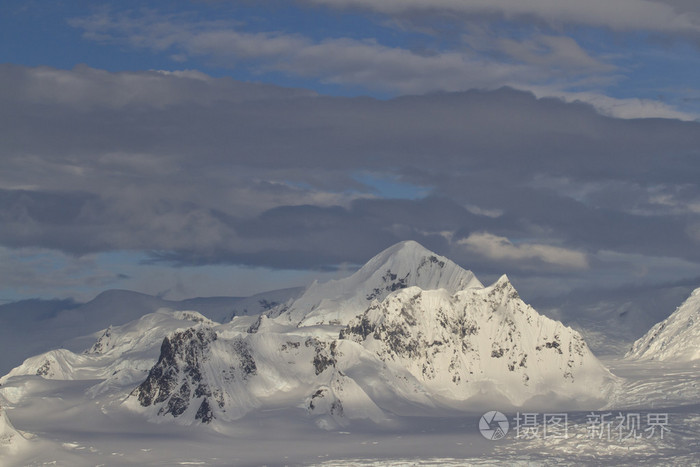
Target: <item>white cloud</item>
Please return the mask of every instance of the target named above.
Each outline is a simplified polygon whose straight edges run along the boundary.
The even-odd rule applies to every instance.
[[[70,24],[83,30],[85,38],[101,42],[124,44],[157,52],[172,51],[180,64],[188,57],[207,57],[226,67],[234,67],[250,62],[257,72],[282,71],[295,75],[315,78],[327,83],[363,86],[370,89],[401,93],[422,93],[434,91],[460,91],[469,89],[524,85],[554,79],[564,80],[613,71],[615,67],[599,60],[582,49],[573,38],[540,34],[521,43],[504,40],[495,41],[492,36],[476,40],[482,45],[457,49],[434,50],[429,53],[417,52],[406,48],[386,46],[372,39],[331,38],[317,41],[301,35],[271,31],[250,33],[238,30],[234,26],[217,22],[188,21],[178,17],[159,16],[151,12],[138,17],[104,13],[71,20]],[[491,53],[494,49],[508,57],[502,60],[495,59]]]
[[[464,47],[423,53],[400,47],[390,47],[371,39],[332,38],[316,41],[302,35],[272,31],[249,33],[223,22],[198,21],[148,12],[139,17],[104,12],[92,16],[70,20],[72,25],[83,30],[86,39],[127,45],[157,52],[171,51],[178,64],[186,62],[188,57],[205,57],[225,67],[250,66],[253,73],[279,72],[316,79],[324,83],[355,86],[397,94],[420,94],[437,91],[462,91],[470,89],[493,89],[504,86],[533,91],[538,97],[558,97],[568,102],[579,101],[591,104],[602,114],[622,118],[674,118],[695,121],[697,115],[677,110],[671,105],[648,99],[621,99],[609,97],[598,91],[567,91],[573,86],[594,87],[611,80],[618,71],[616,66],[589,53],[571,37],[539,33],[517,40],[501,37],[487,27],[472,28],[462,36]],[[168,104],[179,94],[174,87],[158,88],[155,80],[128,74],[113,76],[94,70],[88,79],[78,80],[60,71],[46,69],[42,75],[36,73],[27,89],[37,99],[73,101],[80,97],[93,103],[105,102],[113,106],[144,102]],[[499,8],[517,15],[547,10],[537,2],[463,2],[440,0],[429,8],[476,12]],[[556,2],[547,15],[576,17],[591,8],[606,11],[608,1],[583,8],[584,2]],[[358,0],[343,3],[362,5],[388,12],[428,8],[421,1],[368,3]],[[618,0],[618,8],[645,11],[673,9],[669,6],[634,0]],[[105,91],[94,82],[134,79],[128,95]],[[207,77],[192,71],[182,71],[172,75],[189,82],[206,81]],[[105,83],[116,90],[117,83]],[[663,24],[663,15],[655,17]],[[61,92],[51,92],[57,87],[61,87]]]
[[[568,102],[582,102],[592,105],[600,114],[623,119],[644,118],[665,118],[692,121],[698,120],[699,115],[679,110],[663,102],[651,99],[633,98],[614,98],[598,92],[572,92],[555,89],[551,87],[527,86],[525,89],[534,93],[538,98],[547,97],[556,97]]]
[[[594,58],[586,51],[571,37],[538,34],[531,38],[515,40],[507,38],[498,39],[496,43],[499,49],[513,58],[523,62],[542,66],[559,67],[576,70],[609,72],[614,71],[616,67]]]
[[[474,236],[467,241],[499,246],[501,255],[513,259],[506,270],[559,269],[551,264],[585,265],[582,254],[553,247],[574,245],[586,252],[608,248],[657,255],[697,257],[692,225],[697,224],[697,192],[684,186],[693,178],[698,125],[671,121],[613,121],[587,109],[510,90],[426,96],[388,100],[330,98],[288,99],[289,90],[254,102],[237,102],[242,90],[233,80],[152,72],[143,78],[175,91],[185,82],[184,93],[174,92],[172,108],[154,104],[105,106],[90,103],[91,96],[75,96],[76,102],[37,101],[7,92],[28,85],[34,72],[57,77],[58,81],[86,80],[114,95],[130,95],[131,86],[141,89],[140,73],[93,73],[89,68],[66,71],[0,66],[4,114],[8,125],[0,173],[0,190],[4,246],[43,246],[77,254],[118,250],[168,250],[156,258],[185,264],[222,262],[280,267],[331,267],[341,261],[361,261],[394,241],[413,237],[442,252],[455,242],[419,232],[455,232],[455,239],[467,236],[462,232],[508,232],[511,240]],[[434,189],[426,200],[366,199],[369,188],[351,176],[361,172],[395,174],[412,185]],[[463,247],[454,249],[465,261],[480,258]],[[639,190],[667,184],[642,206],[650,194]],[[530,239],[523,245],[513,239]]]
[[[446,12],[465,15],[499,15],[509,20],[516,20],[524,18],[535,18],[556,27],[568,24],[599,26],[621,31],[642,30],[661,32],[700,32],[700,18],[696,12],[654,1],[644,0],[529,0],[390,0],[307,0],[311,3],[336,8],[361,8],[389,15],[400,15],[419,12],[425,14],[433,12]]]
[[[451,91],[489,87],[493,82],[505,84],[519,76],[526,78],[530,74],[534,79],[535,71],[523,65],[489,62],[460,53],[451,51],[426,56],[404,49],[384,46],[374,42],[345,39],[337,39],[314,44],[299,50],[292,56],[270,67],[288,71],[301,75],[311,76],[320,75],[325,82],[359,85],[402,93],[421,93],[440,90]]]
[[[238,102],[276,98],[290,98],[316,95],[311,91],[284,88],[268,85],[239,82],[229,79],[217,79],[195,70],[164,71],[160,70],[113,73],[79,64],[72,71],[46,67],[26,68],[7,64],[3,66],[1,73],[6,78],[12,77],[12,84],[0,88],[0,99],[28,103],[68,105],[81,110],[100,108],[122,109],[128,106],[163,108],[174,105],[193,104],[204,105],[219,102]]]
[[[472,252],[489,259],[497,261],[515,261],[519,262],[536,261],[572,269],[588,269],[588,261],[585,254],[577,251],[559,247],[541,244],[527,243],[514,244],[507,238],[494,235],[486,232],[472,234],[468,237],[460,240],[456,243]]]
[[[695,223],[697,224],[690,225],[686,230],[688,237],[695,241],[695,242],[700,243],[700,223]]]
[[[501,217],[504,213],[504,211],[500,209],[487,209],[474,205],[468,204],[464,206],[467,211],[473,214],[492,218],[496,218]]]

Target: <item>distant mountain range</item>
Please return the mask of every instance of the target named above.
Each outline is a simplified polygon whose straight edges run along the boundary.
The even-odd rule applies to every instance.
[[[173,311],[173,306],[143,315],[144,307],[161,308],[162,301],[137,298],[138,306],[125,301],[138,296],[123,292],[111,292],[82,307],[60,313],[58,322],[67,323],[94,316],[99,323],[112,319],[114,324],[94,335],[83,354],[60,348],[31,358],[0,379],[8,393],[31,397],[28,381],[36,377],[59,381],[92,381],[85,390],[85,397],[113,410],[131,409],[153,420],[183,423],[227,423],[257,411],[283,407],[294,408],[324,429],[335,429],[358,419],[377,424],[391,424],[393,415],[424,415],[481,409],[486,401],[499,407],[556,407],[559,403],[588,409],[600,407],[615,378],[600,363],[577,332],[542,315],[523,302],[506,276],[485,288],[471,272],[413,242],[402,242],[380,253],[350,277],[298,290],[281,291],[248,299],[213,299],[175,303],[199,311]],[[138,313],[138,319],[116,326]]]
[[[30,356],[52,349],[62,347],[75,351],[81,351],[92,344],[97,336],[108,326],[125,324],[160,309],[183,310],[196,310],[208,317],[219,322],[228,322],[235,315],[256,315],[299,295],[304,288],[294,288],[268,292],[248,297],[218,297],[196,298],[179,301],[174,301],[126,290],[107,290],[89,302],[81,304],[66,300],[26,300],[0,306],[0,340],[3,344],[3,350],[0,354],[0,374],[4,374]]]

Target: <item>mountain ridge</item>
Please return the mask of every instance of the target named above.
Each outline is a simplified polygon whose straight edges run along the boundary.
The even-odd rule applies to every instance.
[[[414,241],[404,241],[391,246],[373,257],[355,273],[348,277],[323,283],[313,282],[301,296],[289,305],[268,314],[268,316],[286,324],[291,323],[301,326],[328,324],[344,325],[374,300],[382,300],[390,293],[409,286],[419,286],[425,290],[443,288],[454,292],[462,289],[483,286],[472,272],[464,269],[452,261],[431,251]]]
[[[538,407],[545,401],[549,410],[560,404],[591,409],[597,409],[614,378],[595,357],[577,332],[536,312],[523,302],[505,274],[485,288],[471,272],[413,242],[403,242],[380,253],[349,278],[311,286],[303,293],[256,316],[238,316],[222,324],[194,311],[159,310],[126,324],[105,329],[88,350],[79,355],[62,349],[33,357],[1,379],[3,384],[23,386],[32,378],[93,381],[85,395],[116,410],[127,409],[157,423],[167,420],[186,425],[203,423],[221,427],[262,409],[293,408],[323,429],[337,429],[362,421],[381,425],[393,423],[395,417],[473,410],[486,400],[504,409]],[[16,395],[27,389],[6,389]]]
[[[0,305],[0,339],[3,343],[3,350],[0,354],[0,375],[5,374],[30,356],[60,347],[75,351],[79,351],[92,344],[95,338],[107,327],[123,325],[162,308],[181,310],[195,309],[212,319],[221,322],[229,321],[235,314],[256,315],[298,296],[304,289],[297,287],[264,292],[247,297],[198,297],[178,301],[168,300],[138,292],[120,289],[105,290],[88,302],[81,304],[70,301],[41,301],[29,300]],[[29,334],[35,337],[31,341],[23,337]]]
[[[667,318],[653,326],[648,332],[634,343],[626,355],[627,359],[643,359],[667,361],[671,360],[678,361],[691,361],[700,359],[700,287],[691,292],[690,296]]]

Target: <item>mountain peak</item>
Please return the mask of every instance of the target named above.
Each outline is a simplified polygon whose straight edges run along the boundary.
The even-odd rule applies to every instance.
[[[402,278],[407,274],[415,279],[418,276],[422,276],[423,280],[412,284],[426,289],[443,288],[451,288],[438,284],[423,286],[422,282],[431,274],[440,276],[444,273],[450,274],[455,271],[466,274],[470,277],[468,287],[483,287],[471,271],[465,270],[451,260],[432,251],[415,241],[407,240],[395,244],[376,255],[372,258],[361,268],[352,277],[362,281],[378,273],[383,277],[385,273],[389,272]]]
[[[420,262],[423,257],[434,257],[444,263],[449,260],[429,250],[416,241],[410,240],[403,241],[393,245],[376,255],[365,264],[360,270],[374,270],[388,263],[403,263],[407,264]]]
[[[387,248],[384,252],[395,252],[395,254],[408,253],[416,252],[426,254],[435,254],[431,251],[418,242],[413,240],[406,240],[397,243]]]
[[[668,317],[654,326],[642,337],[635,342],[626,357],[636,359],[646,359],[674,361],[691,361],[700,359],[700,299],[700,288],[694,290],[688,298]]]
[[[288,322],[298,323],[303,326],[334,323],[345,325],[348,321],[364,311],[373,300],[381,301],[392,292],[409,287],[416,286],[424,290],[445,289],[451,293],[470,288],[484,288],[472,272],[464,269],[452,261],[431,251],[414,241],[403,241],[388,248],[376,255],[354,274],[346,278],[329,282],[312,284],[300,298],[290,306],[283,315]]]
[[[154,297],[143,293],[124,289],[108,289],[99,293],[93,300],[99,301],[100,300],[123,299],[127,297],[143,297],[154,298]]]
[[[496,285],[502,285],[511,284],[509,277],[505,274],[504,274],[500,276],[500,278],[493,284]]]

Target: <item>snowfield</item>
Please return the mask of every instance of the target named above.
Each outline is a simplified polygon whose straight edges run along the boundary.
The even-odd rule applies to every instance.
[[[221,322],[194,311],[175,311],[166,307],[126,323],[112,325],[95,334],[84,352],[57,349],[29,358],[0,379],[0,462],[4,465],[210,465],[309,464],[332,465],[487,465],[504,462],[515,465],[572,465],[581,463],[631,465],[668,463],[685,466],[700,462],[700,363],[697,352],[698,290],[670,317],[637,342],[627,357],[596,359],[578,332],[542,315],[523,302],[506,276],[486,288],[471,272],[413,242],[403,242],[377,255],[350,278],[310,286],[305,292],[280,294],[281,301]],[[493,409],[504,413],[511,427],[501,440],[486,439],[479,431],[480,416]]]

